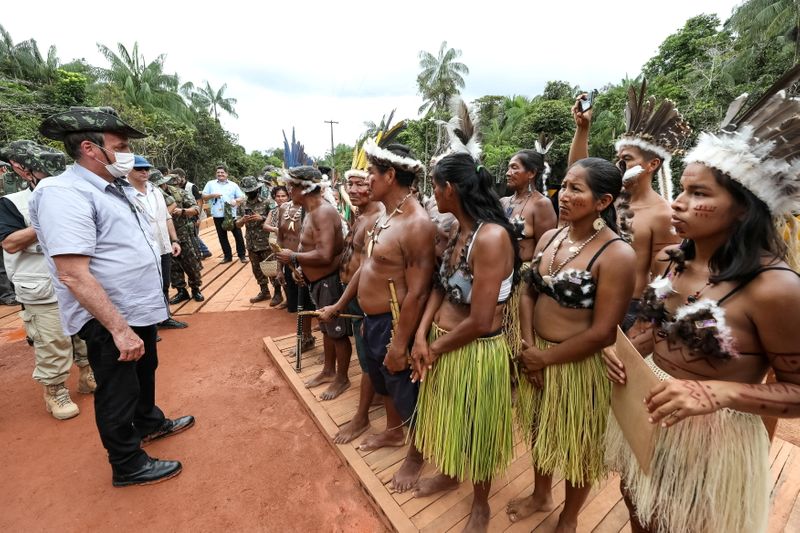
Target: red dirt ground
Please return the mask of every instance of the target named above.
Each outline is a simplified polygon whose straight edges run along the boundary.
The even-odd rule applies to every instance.
[[[293,317],[282,311],[200,313],[179,318],[190,323],[188,330],[162,330],[159,346],[160,366],[157,375],[157,402],[169,417],[192,414],[198,419],[195,427],[184,433],[152,444],[145,449],[154,457],[181,460],[185,468],[179,477],[153,486],[112,488],[111,472],[95,426],[91,396],[76,393],[77,371],[74,367],[68,384],[82,414],[68,421],[56,421],[44,410],[41,387],[32,380],[32,352],[24,341],[2,342],[0,364],[0,440],[4,444],[0,473],[0,531],[18,532],[49,531],[282,531],[386,531],[383,524],[362,491],[324,439],[262,349],[261,337],[290,333],[296,326]]]

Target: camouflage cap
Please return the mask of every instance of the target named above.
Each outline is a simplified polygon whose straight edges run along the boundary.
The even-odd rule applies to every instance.
[[[44,120],[40,126],[39,131],[45,137],[56,140],[63,140],[66,134],[78,132],[107,132],[118,133],[134,139],[148,136],[124,122],[112,107],[72,107],[67,111],[53,115]]]
[[[289,178],[296,181],[302,181],[315,183],[319,183],[322,179],[322,173],[315,167],[306,165],[306,166],[291,167],[288,171]]]
[[[148,180],[155,186],[159,186],[166,183],[170,182],[172,178],[172,175],[165,176],[157,169],[154,168],[149,171],[148,176]]]
[[[66,169],[66,157],[62,152],[48,146],[42,145],[30,140],[18,140],[10,143],[0,150],[0,158],[14,162],[29,170],[43,173],[49,176],[61,174]]]
[[[241,186],[242,191],[246,193],[255,191],[261,188],[264,185],[255,178],[256,177],[250,176],[246,176],[242,178],[240,188]]]

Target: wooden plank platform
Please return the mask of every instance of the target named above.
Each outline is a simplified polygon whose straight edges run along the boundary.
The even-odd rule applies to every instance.
[[[321,370],[322,346],[320,334],[316,333],[318,346],[302,355],[302,372],[295,372],[295,335],[264,339],[265,348],[320,430],[329,437],[328,441],[354,477],[358,480],[389,527],[395,531],[435,533],[462,530],[467,521],[472,499],[472,485],[466,482],[454,491],[419,499],[413,498],[410,492],[402,494],[393,493],[389,487],[390,479],[402,463],[407,448],[387,448],[370,452],[361,452],[356,448],[362,437],[347,445],[335,445],[330,438],[351,418],[357,409],[360,369],[354,353],[350,366],[351,388],[335,400],[325,402],[319,401],[318,394],[325,390],[327,383],[309,391],[303,382]],[[558,507],[552,511],[537,513],[523,521],[511,524],[504,510],[510,500],[530,494],[534,486],[529,452],[518,436],[515,441],[515,458],[504,477],[493,481],[490,499],[492,517],[489,528],[490,532],[544,532],[553,530],[563,507],[564,481],[555,477],[553,495]],[[800,532],[800,455],[798,447],[776,438],[771,449],[770,460],[774,482],[769,532]],[[628,510],[621,498],[618,477],[611,476],[594,487],[579,517],[578,531],[583,533],[594,532],[630,532]],[[369,411],[372,427],[366,434],[377,432],[385,428],[384,408],[376,406]],[[435,473],[431,465],[425,465],[423,477]]]

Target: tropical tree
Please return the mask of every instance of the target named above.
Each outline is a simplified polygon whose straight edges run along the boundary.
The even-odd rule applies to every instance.
[[[756,42],[776,41],[783,46],[792,49],[793,57],[793,63],[797,63],[800,58],[800,2],[796,0],[749,0],[738,7],[732,16],[728,24],[742,36]]]
[[[56,79],[59,63],[55,46],[50,47],[46,56],[41,56],[36,39],[31,39],[15,44],[9,33],[0,24],[0,73],[18,81],[31,82],[37,84],[47,83]]]
[[[449,100],[453,96],[459,94],[461,89],[465,88],[465,81],[463,76],[469,74],[469,68],[463,63],[456,61],[462,54],[461,50],[447,47],[447,42],[443,40],[436,56],[426,51],[419,51],[419,63],[421,70],[417,78],[419,94],[423,97],[423,104],[419,109],[420,115],[431,110],[434,114],[447,113]]]
[[[146,110],[163,109],[173,116],[185,121],[190,119],[188,108],[178,92],[179,80],[177,74],[168,74],[164,72],[165,53],[160,55],[154,60],[148,63],[140,52],[136,41],[130,51],[121,43],[117,43],[117,53],[103,44],[97,44],[99,50],[110,63],[110,69],[99,69],[100,79],[121,88],[126,99],[130,104],[138,106]]]
[[[188,94],[193,106],[206,109],[219,122],[219,110],[224,111],[235,118],[239,118],[233,106],[237,103],[237,99],[229,97],[226,98],[224,94],[227,88],[227,84],[223,84],[218,90],[213,89],[207,80],[204,87],[200,87],[196,89],[189,83],[185,84],[181,89],[184,95]]]

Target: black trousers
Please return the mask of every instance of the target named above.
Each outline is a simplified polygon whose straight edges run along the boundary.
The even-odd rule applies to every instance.
[[[168,294],[170,285],[170,277],[172,257],[171,253],[160,255],[161,261],[162,288],[165,298],[168,298]]]
[[[156,342],[157,326],[132,327],[133,331],[144,341],[145,354],[138,361],[118,362],[119,352],[109,331],[95,318],[84,325],[78,334],[86,343],[89,361],[95,376],[97,387],[94,394],[95,418],[101,440],[108,453],[108,458],[115,472],[122,474],[130,473],[143,466],[148,456],[140,447],[141,438],[159,428],[165,420],[164,414],[155,404],[155,372],[158,365]]]
[[[227,231],[222,228],[223,217],[214,217],[214,223],[218,238],[223,252],[224,258],[232,258],[232,252],[228,238]],[[234,229],[230,232],[233,233],[236,245],[237,254],[239,258],[245,258],[245,246],[243,236],[240,228],[234,227]]]

